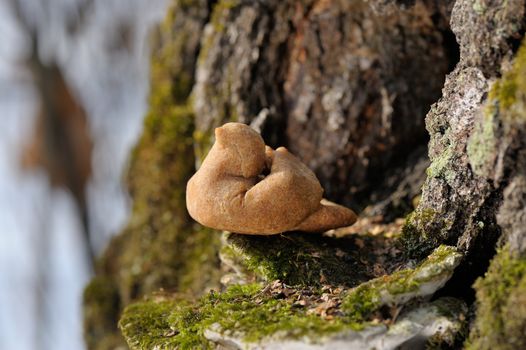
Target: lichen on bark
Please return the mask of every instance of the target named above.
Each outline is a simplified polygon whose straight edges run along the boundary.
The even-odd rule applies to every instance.
[[[414,214],[409,219],[405,229],[413,239],[407,240],[410,251],[412,246],[432,248],[440,244],[455,244],[461,249],[469,253],[467,258],[477,260],[478,271],[464,272],[473,279],[484,271],[487,262],[493,254],[495,244],[500,234],[500,229],[496,219],[496,214],[508,176],[502,171],[507,167],[513,167],[512,160],[504,156],[517,146],[518,140],[506,131],[506,116],[498,111],[500,102],[496,102],[497,94],[503,97],[503,107],[510,104],[510,91],[514,91],[515,82],[494,83],[499,74],[511,75],[505,69],[514,55],[514,44],[523,27],[524,6],[521,1],[508,1],[503,7],[495,6],[489,1],[479,1],[475,4],[471,1],[460,0],[455,2],[451,18],[451,26],[460,45],[460,60],[455,69],[446,79],[442,98],[432,106],[426,118],[426,125],[431,137],[429,145],[429,154],[431,162],[422,192],[422,199]],[[431,220],[421,220],[429,210],[435,213]],[[415,258],[423,253],[413,249]],[[522,54],[518,53],[516,61],[520,61]]]

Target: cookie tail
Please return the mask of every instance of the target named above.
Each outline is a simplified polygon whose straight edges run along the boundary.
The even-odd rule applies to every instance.
[[[309,216],[294,229],[296,230],[310,232],[321,232],[333,229],[352,225],[357,219],[357,215],[350,209],[324,199],[322,199],[320,209]]]

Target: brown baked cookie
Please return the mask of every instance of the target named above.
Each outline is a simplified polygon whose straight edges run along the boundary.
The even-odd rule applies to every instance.
[[[356,221],[356,214],[349,209],[322,199],[323,189],[313,172],[304,164],[283,147],[273,150],[264,144],[262,137],[247,125],[239,123],[228,123],[215,130],[216,141],[200,168],[188,182],[186,195],[187,207],[191,216],[202,225],[221,230],[247,234],[271,235],[294,230],[318,232],[349,225]]]

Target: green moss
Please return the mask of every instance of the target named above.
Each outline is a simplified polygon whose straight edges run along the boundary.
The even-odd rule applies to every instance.
[[[466,348],[471,349],[515,349],[526,348],[526,258],[510,251],[509,246],[504,246],[497,253],[491,262],[487,272],[483,278],[478,279],[474,286],[476,291],[477,301],[477,307],[476,318]],[[500,138],[511,139],[518,137],[513,135],[524,126],[526,119],[526,45],[524,40],[515,57],[512,68],[504,73],[501,78],[493,84],[488,95],[483,124],[481,130],[492,128],[493,135],[488,131],[485,138],[493,136],[493,140],[486,141],[489,145],[483,145],[482,141],[478,142],[476,133],[470,142],[475,144],[477,153],[475,158],[470,155],[470,160],[476,169],[478,159],[491,159],[499,152],[493,148],[499,147],[490,142],[498,143]],[[485,166],[491,171],[491,162],[486,162]]]
[[[420,285],[419,281],[414,278],[414,270],[404,270],[398,272],[394,274],[389,278],[389,282],[386,284],[386,288],[389,293],[394,295],[399,294],[410,293],[418,290]]]
[[[467,349],[522,349],[526,347],[526,258],[510,252],[509,247],[505,246],[498,251],[484,277],[477,280],[474,286],[476,290],[477,302],[476,318],[467,345]]]
[[[489,96],[489,100],[495,100],[499,102],[499,107],[506,109],[513,105],[515,102],[518,86],[517,78],[516,73],[512,71],[513,73],[505,76],[503,80],[497,81],[495,83],[490,91]]]
[[[337,299],[341,298],[341,305],[336,313],[330,318],[324,318],[311,310],[316,310],[318,303],[323,303],[322,290],[314,288],[294,288],[289,296],[280,292],[272,292],[274,284],[263,286],[259,284],[233,285],[221,293],[211,292],[193,303],[177,300],[169,302],[152,300],[134,304],[125,309],[119,325],[131,349],[153,348],[178,348],[182,349],[211,348],[212,344],[205,338],[205,332],[210,331],[219,332],[224,336],[242,339],[246,342],[257,342],[267,337],[294,339],[306,337],[315,342],[324,336],[334,334],[346,330],[361,330],[370,325],[371,316],[383,306],[407,302],[409,294],[415,297],[428,295],[433,292],[428,283],[440,284],[446,280],[457,264],[460,256],[453,247],[440,246],[427,259],[414,269],[407,269],[366,282],[353,289],[341,293]],[[295,304],[299,296],[306,296],[315,302],[308,308]]]
[[[175,301],[146,301],[133,304],[127,307],[119,322],[119,326],[131,349],[175,349],[178,343],[174,338],[174,332],[171,328],[168,318],[176,307]]]
[[[184,349],[211,348],[212,344],[204,337],[204,331],[212,329],[234,336],[239,336],[248,342],[256,342],[268,336],[277,334],[289,338],[299,338],[307,335],[313,338],[321,334],[331,334],[346,328],[356,328],[355,324],[344,319],[325,320],[318,316],[306,313],[304,309],[294,307],[289,300],[263,293],[259,284],[233,285],[222,293],[211,292],[192,305],[182,302],[161,302],[149,301],[134,304],[125,309],[119,325],[132,350],[156,347],[160,349],[177,348]]]
[[[354,286],[374,276],[371,270],[377,257],[372,252],[388,243],[380,237],[372,238],[363,236],[359,238],[363,244],[361,248],[355,242],[356,237],[347,237],[337,238],[314,234],[309,235],[290,233],[285,235],[262,236],[230,235],[228,239],[230,246],[226,252],[231,261],[235,261],[239,268],[250,272],[264,281],[280,280],[290,285],[301,286],[319,286],[327,284],[332,285]]]
[[[401,247],[407,257],[412,258],[421,259],[427,255],[443,241],[443,237],[439,234],[446,229],[448,225],[447,221],[441,218],[439,214],[434,210],[430,208],[419,208],[412,213],[408,215],[402,228],[398,243]]]
[[[488,101],[493,104],[498,104],[498,106],[492,105],[488,105],[488,111],[497,107],[501,110],[508,110],[515,105],[518,99],[524,100],[526,93],[526,47],[524,42],[519,49],[515,57],[513,67],[508,71],[504,73],[501,79],[495,82],[490,90],[488,97]]]
[[[237,248],[233,245],[229,244],[224,244],[220,251],[220,259],[223,266],[227,269],[226,274],[226,283],[235,282],[264,282],[266,279],[262,275],[260,271],[249,270],[246,263],[244,254]]]
[[[111,349],[113,345],[122,345],[124,341],[121,336],[114,336],[120,308],[120,302],[117,289],[112,280],[102,276],[97,276],[86,287],[83,294],[83,311],[85,316],[84,329],[84,337],[90,349],[98,349],[102,350]]]
[[[232,334],[237,333],[242,334],[246,341],[257,341],[266,336],[274,334],[279,331],[286,333],[288,337],[296,338],[311,333],[320,334],[339,330],[343,327],[338,321],[331,322],[314,315],[307,315],[303,309],[295,309],[289,300],[281,299],[261,293],[261,286],[258,284],[242,285],[234,285],[221,294],[211,293],[201,300],[198,316],[202,326],[207,328],[215,324],[219,324],[220,328]],[[179,317],[175,316],[173,320],[178,321]]]
[[[475,173],[480,176],[489,177],[494,167],[495,158],[497,153],[498,134],[513,132],[515,123],[525,123],[526,117],[526,46],[522,44],[515,58],[512,68],[504,73],[501,79],[494,82],[489,92],[482,119],[480,123],[476,125],[473,133],[469,140],[467,147],[467,151],[471,165]]]
[[[128,184],[134,199],[134,204],[132,220],[123,234],[126,238],[123,248],[117,252],[118,256],[107,257],[117,260],[119,265],[119,287],[124,304],[146,293],[162,288],[182,290],[190,289],[196,294],[204,289],[217,286],[219,278],[219,265],[218,254],[220,243],[219,233],[193,224],[186,211],[185,196],[186,183],[195,170],[193,152],[193,112],[189,105],[167,105],[159,106],[150,112],[145,121],[145,131],[132,159]]]
[[[405,269],[366,282],[351,290],[345,298],[342,304],[342,308],[351,318],[354,322],[363,322],[374,312],[384,305],[398,304],[406,302],[408,295],[421,296],[425,296],[428,292],[425,287],[429,284],[437,283],[438,284],[445,282],[453,272],[454,269],[459,263],[461,256],[454,247],[442,245],[436,249],[419,265],[413,269]]]
[[[494,83],[488,95],[488,103],[486,109],[486,114],[492,114],[496,112],[503,113],[503,117],[508,120],[525,119],[524,109],[526,101],[526,46],[523,42],[516,55],[511,69],[503,74],[502,78]]]
[[[346,311],[350,318],[355,322],[362,322],[370,317],[373,312],[378,310],[382,305],[380,291],[375,288],[383,282],[377,279],[378,283],[368,283],[362,284],[351,291],[344,299],[342,305],[342,309]]]
[[[157,44],[153,54],[151,69],[152,86],[149,99],[150,109],[145,119],[143,134],[131,157],[127,181],[133,200],[133,214],[128,226],[108,251],[101,265],[113,265],[105,268],[108,273],[115,274],[120,296],[124,305],[142,295],[161,288],[191,291],[198,294],[207,289],[219,285],[219,262],[218,255],[220,240],[218,233],[194,224],[187,214],[185,199],[186,183],[195,171],[194,146],[200,142],[194,139],[195,130],[193,109],[190,94],[194,79],[195,59],[190,58],[198,51],[192,35],[179,30],[184,24],[186,16],[194,16],[202,11],[196,8],[201,2],[175,2],[160,29],[156,40]]]
[[[491,262],[487,272],[483,278],[478,279],[474,286],[476,291],[477,301],[477,307],[476,318],[466,348],[471,349],[521,349],[526,347],[526,258],[510,250],[509,246],[503,246],[497,253]],[[517,132],[524,128],[526,121],[526,44],[524,40],[514,59],[512,68],[505,72],[500,79],[493,84],[488,95],[488,99],[485,110],[485,123],[491,122],[495,135],[494,142],[498,143],[500,139],[517,139]],[[477,152],[484,153],[489,153],[483,149]]]

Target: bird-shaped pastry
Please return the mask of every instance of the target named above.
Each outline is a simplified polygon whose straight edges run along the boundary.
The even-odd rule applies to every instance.
[[[261,136],[249,126],[239,123],[228,123],[215,129],[215,142],[199,169],[188,182],[186,192],[186,204],[191,217],[203,225],[216,229],[245,234],[270,235],[290,231],[320,232],[353,224],[356,220],[356,214],[350,209],[322,199],[323,189],[315,175],[310,169],[284,147],[280,147],[275,150],[265,145]]]

